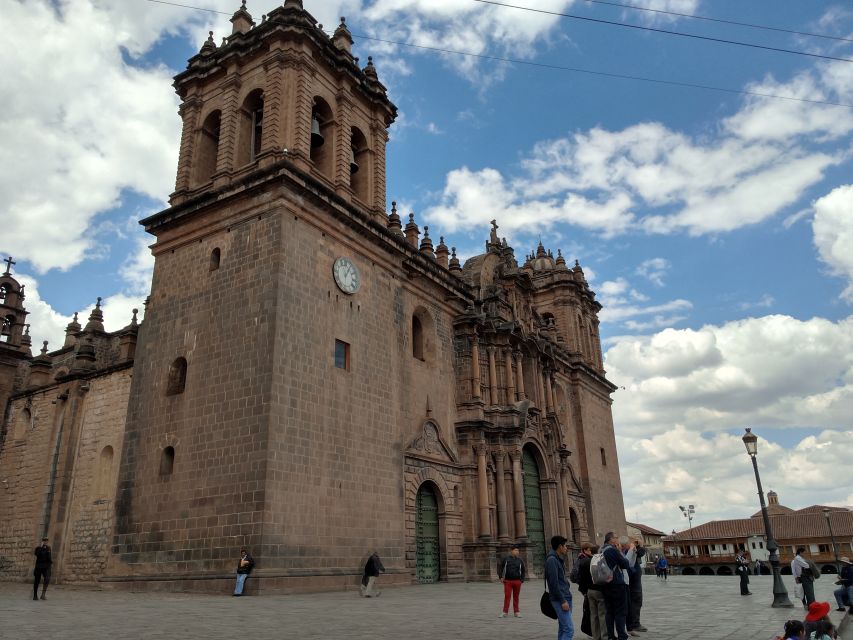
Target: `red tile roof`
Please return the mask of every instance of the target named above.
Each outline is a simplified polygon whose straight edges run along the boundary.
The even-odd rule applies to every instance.
[[[666,537],[666,541],[718,540],[748,537],[752,535],[765,535],[762,518],[749,518],[712,521]],[[822,512],[807,508],[805,513],[800,512],[774,516],[771,521],[774,537],[779,541],[812,538],[829,538],[829,532],[826,520]],[[853,537],[853,511],[845,510],[835,510],[830,513],[830,521],[833,532],[837,537]]]
[[[649,526],[643,524],[630,522],[626,522],[627,525],[635,528],[647,535],[662,536],[667,535],[663,532]]]

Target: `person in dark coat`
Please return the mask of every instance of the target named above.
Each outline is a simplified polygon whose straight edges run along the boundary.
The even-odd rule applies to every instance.
[[[40,581],[43,579],[43,583],[41,595],[41,600],[46,600],[46,591],[49,585],[52,565],[51,549],[48,543],[48,538],[44,537],[40,546],[35,548],[34,553],[36,558],[34,570],[33,600],[38,600],[38,589]]]
[[[584,596],[584,618],[589,620],[589,628],[587,632],[583,620],[581,627],[583,632],[591,636],[593,640],[607,640],[605,603],[601,585],[594,584],[591,577],[590,563],[592,556],[599,552],[599,546],[591,546],[588,542],[583,544],[580,559],[578,565],[578,589]]]
[[[566,538],[558,535],[551,538],[551,550],[546,557],[544,569],[545,579],[551,604],[557,616],[558,624],[558,640],[572,640],[574,633],[574,627],[571,615],[572,605],[572,596],[565,572],[565,559],[567,555]]]
[[[633,631],[645,632],[647,629],[640,621],[640,616],[643,603],[642,578],[643,570],[643,559],[646,554],[646,550],[641,544],[640,540],[634,540],[635,553],[635,557],[629,569],[629,586],[628,613],[626,621],[626,625],[629,635],[634,635],[629,632]],[[623,546],[624,551],[627,551],[627,546]]]
[[[749,585],[749,560],[745,552],[736,556],[736,572],[740,579],[740,591],[741,595],[751,595],[748,585]]]
[[[248,552],[246,548],[241,548],[240,557],[236,571],[237,575],[234,593],[233,596],[242,596],[245,584],[246,581],[254,566],[254,560]]]
[[[612,639],[627,640],[629,634],[626,627],[628,608],[628,570],[634,559],[634,544],[629,545],[627,554],[623,554],[619,545],[619,538],[613,531],[605,533],[605,542],[602,548],[602,552],[608,565],[613,572],[613,580],[603,586],[606,614],[606,621],[608,637]],[[637,631],[630,635],[640,635]]]
[[[499,617],[507,617],[510,601],[510,597],[512,597],[513,608],[515,617],[522,617],[519,608],[519,598],[521,586],[524,581],[526,572],[526,568],[523,561],[520,557],[519,549],[517,545],[512,547],[511,553],[504,558],[500,564],[499,571],[499,575],[504,586],[504,600],[502,612]]]
[[[362,597],[377,597],[381,595],[381,592],[375,590],[375,585],[379,575],[385,572],[385,570],[378,553],[374,552],[368,559],[365,565],[363,576],[360,589],[360,593]]]

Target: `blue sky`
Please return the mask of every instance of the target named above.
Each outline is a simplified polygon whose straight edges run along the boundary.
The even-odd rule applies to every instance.
[[[665,530],[683,527],[677,503],[697,503],[699,520],[751,514],[755,507],[749,465],[738,438],[746,425],[761,433],[767,486],[792,508],[815,503],[853,504],[850,482],[837,482],[853,451],[853,204],[851,146],[853,108],[643,82],[436,52],[356,37],[355,56],[372,57],[400,112],[388,148],[388,198],[467,257],[480,251],[494,217],[521,260],[539,241],[581,263],[601,303],[608,375],[621,389],[615,394],[614,413],[628,515]],[[97,296],[104,297],[107,328],[121,328],[148,293],[152,263],[138,219],[164,207],[174,181],[180,121],[170,81],[213,29],[217,40],[230,33],[229,15],[237,1],[194,0],[200,11],[141,0],[26,0],[7,7],[0,19],[11,40],[1,53],[0,91],[12,102],[0,124],[2,172],[0,176],[0,252],[18,260],[15,270],[27,284],[32,336],[56,347],[74,310],[87,315]],[[830,60],[593,23],[470,0],[306,0],[306,8],[331,32],[342,14],[355,35],[550,65],[853,105],[853,62]],[[749,28],[578,0],[528,0],[526,7],[853,60],[853,42]],[[853,37],[853,12],[842,2],[779,0],[636,0],[635,6],[847,38]],[[277,3],[250,0],[247,7],[257,20]]]

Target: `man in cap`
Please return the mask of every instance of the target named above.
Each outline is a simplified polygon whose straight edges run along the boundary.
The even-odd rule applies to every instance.
[[[35,548],[34,553],[36,558],[34,570],[33,600],[38,600],[38,589],[40,581],[43,579],[43,583],[41,595],[41,600],[46,600],[46,591],[49,585],[52,562],[50,546],[48,544],[48,538],[44,537],[41,544]]]

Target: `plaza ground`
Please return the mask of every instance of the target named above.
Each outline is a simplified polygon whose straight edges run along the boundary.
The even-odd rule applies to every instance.
[[[352,638],[401,640],[456,638],[471,640],[524,640],[556,637],[556,623],[540,614],[537,603],[544,587],[541,579],[524,584],[521,601],[523,618],[498,619],[502,601],[502,585],[482,583],[426,585],[386,589],[379,598],[363,599],[355,592],[234,597],[176,593],[131,593],[51,585],[47,601],[33,601],[31,587],[23,583],[0,583],[0,637],[12,640],[43,639],[92,640],[102,638],[154,639],[273,638],[315,639]],[[737,577],[697,576],[674,576],[664,583],[653,576],[645,576],[642,623],[650,630],[641,636],[649,640],[700,638],[707,640],[770,640],[788,619],[804,617],[803,607],[772,609],[772,580],[767,576],[751,578],[752,596],[740,596]],[[831,596],[835,576],[823,576],[816,584],[817,599],[831,601],[835,623],[842,619]],[[576,626],[580,621],[582,599],[574,586]],[[588,638],[577,629],[575,638]],[[791,594],[790,576],[784,578]]]

